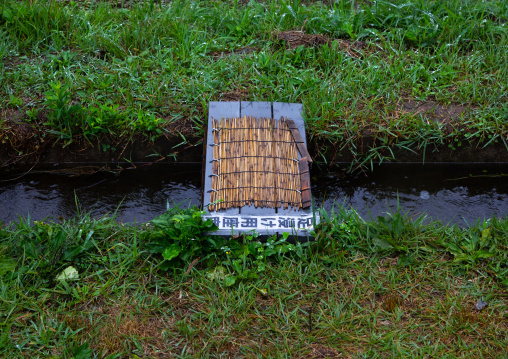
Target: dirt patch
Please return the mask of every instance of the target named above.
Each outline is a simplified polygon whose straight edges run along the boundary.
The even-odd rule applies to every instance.
[[[0,131],[0,150],[2,150],[0,158],[0,167],[3,167],[23,162],[27,159],[38,158],[46,146],[43,139],[35,128],[24,122],[20,121],[22,115],[18,110],[14,110],[12,113],[8,114],[9,119],[4,122]]]
[[[4,66],[7,68],[15,68],[24,63],[24,61],[18,56],[12,56],[10,57],[5,57],[3,60]]]
[[[337,43],[340,50],[347,53],[350,56],[356,58],[363,58],[366,52],[372,52],[372,46],[365,42],[359,41],[352,42],[352,41],[340,39],[336,39],[331,41],[330,43],[333,47],[333,43]]]
[[[380,50],[374,47],[376,51],[371,51],[373,46],[365,42],[359,41],[353,41],[342,39],[332,39],[320,34],[306,34],[305,32],[293,30],[294,31],[274,32],[272,35],[276,41],[284,43],[287,49],[294,49],[301,46],[308,47],[317,47],[325,44],[331,47],[337,45],[339,50],[354,58],[363,58],[366,52],[371,52],[370,53]]]
[[[293,31],[275,32],[272,34],[275,39],[286,44],[287,49],[294,49],[300,46],[310,47],[314,47],[325,44],[328,44],[330,40],[323,35],[319,34],[307,34],[302,31],[297,31],[295,30]]]
[[[103,166],[116,167],[119,162],[126,163],[147,163],[167,160],[173,162],[177,155],[179,160],[195,162],[202,151],[202,139],[197,130],[194,122],[187,118],[180,118],[172,121],[168,118],[164,118],[169,121],[164,127],[162,134],[154,140],[142,134],[120,137],[107,134],[100,134],[86,137],[78,134],[71,139],[63,139],[50,133],[50,129],[43,124],[47,121],[47,112],[43,110],[39,111],[36,118],[29,122],[21,111],[17,109],[7,108],[0,111],[0,118],[4,120],[0,129],[0,167],[4,170],[22,173],[32,168],[58,170],[59,164],[71,163],[75,166],[86,164],[100,164],[100,169],[107,169]]]
[[[398,104],[399,109],[404,113],[410,113],[415,115],[420,114],[425,118],[440,123],[447,123],[454,122],[467,115],[471,112],[470,108],[458,104],[442,105],[434,101],[421,101],[407,100]]]
[[[178,133],[187,139],[188,138],[193,138],[195,135],[195,124],[189,119],[182,119],[170,122],[164,127],[165,133],[166,131],[165,137],[171,137],[167,134],[174,134]],[[169,120],[171,118],[163,117],[164,120]]]
[[[313,344],[309,347],[311,347],[311,351],[308,356],[305,357],[308,358],[318,359],[322,358],[338,358],[340,355],[339,351],[335,348],[320,344]]]
[[[400,296],[396,291],[390,291],[390,292],[384,295],[382,299],[382,308],[387,311],[391,313],[395,312],[396,308],[403,306],[404,302],[402,298]]]
[[[380,272],[384,272],[388,269],[395,267],[398,265],[399,258],[397,257],[384,257],[386,258],[382,258],[379,262],[379,266],[378,269]]]
[[[65,315],[62,319],[67,326],[74,330],[83,329],[80,333],[84,340],[91,343],[91,347],[99,351],[104,356],[124,351],[124,344],[133,338],[137,338],[143,350],[143,354],[152,357],[166,357],[172,353],[173,348],[165,339],[165,332],[172,329],[174,322],[170,320],[159,313],[147,314],[138,313],[131,305],[122,303],[111,307],[103,307],[99,308],[99,312],[85,312],[85,316]],[[100,315],[102,319],[91,322],[86,315],[93,315],[96,317]]]
[[[1,127],[3,127],[7,126],[11,123],[16,123],[21,121],[23,117],[24,117],[22,112],[18,109],[14,108],[3,108],[5,109],[0,109],[0,121],[4,121]]]
[[[218,100],[223,101],[237,101],[248,100],[250,95],[250,94],[249,90],[244,88],[245,89],[237,89],[220,94]]]

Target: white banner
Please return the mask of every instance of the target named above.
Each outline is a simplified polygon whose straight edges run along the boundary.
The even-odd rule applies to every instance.
[[[211,219],[220,229],[239,229],[247,231],[252,230],[262,231],[265,230],[276,231],[293,230],[313,230],[313,215],[295,216],[263,216],[241,215],[210,214],[202,216],[203,220]],[[316,221],[319,222],[318,216],[316,216]]]

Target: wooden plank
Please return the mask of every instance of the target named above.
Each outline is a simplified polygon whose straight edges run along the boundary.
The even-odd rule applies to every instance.
[[[240,108],[240,116],[251,116],[259,119],[264,118],[272,118],[272,106],[271,102],[250,102],[242,101]],[[271,215],[276,213],[276,210],[272,208],[264,208],[259,207],[257,208],[253,205],[249,206],[245,206],[240,209],[240,214],[257,215]]]
[[[272,106],[270,102],[253,102],[241,101],[240,110],[240,117],[246,116],[250,116],[258,118],[272,118]]]
[[[293,120],[288,119],[287,122],[292,134],[294,140],[297,145],[298,150],[302,158],[305,157],[307,158],[308,162],[312,162],[312,160],[309,153],[308,152],[304,142],[301,135],[300,134],[296,125]]]
[[[304,209],[310,207],[312,203],[311,200],[310,176],[307,158],[304,157],[299,160],[300,167],[301,187],[302,202],[302,206]]]
[[[289,119],[294,121],[304,141],[306,148],[307,146],[306,138],[305,123],[303,117],[303,105],[294,103],[285,103],[275,102],[272,104],[273,114],[273,118],[278,120],[282,117],[285,117]]]
[[[206,157],[205,180],[204,191],[205,189],[203,206],[206,210],[207,206],[210,202],[210,195],[209,191],[211,190],[211,176],[213,169],[212,163],[213,157],[213,146],[210,145],[213,143],[213,137],[212,130],[213,132],[212,118],[219,120],[222,118],[240,117],[240,101],[232,102],[217,102],[211,101],[209,104],[208,118],[207,139]],[[234,215],[239,213],[239,208],[230,208],[232,209],[222,210],[219,212]]]

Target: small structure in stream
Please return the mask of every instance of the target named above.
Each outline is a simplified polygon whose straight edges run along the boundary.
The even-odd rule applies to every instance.
[[[318,214],[314,212],[311,196],[309,165],[312,161],[306,147],[305,129],[301,104],[260,102],[242,102],[210,102],[209,107],[208,123],[204,148],[202,205],[207,213],[203,219],[210,218],[220,229],[212,234],[227,236],[257,232],[260,236],[288,233],[292,236],[310,237],[314,226],[319,220]]]

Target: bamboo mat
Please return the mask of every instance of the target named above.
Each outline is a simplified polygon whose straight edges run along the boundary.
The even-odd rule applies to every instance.
[[[210,202],[217,204],[209,206],[210,211],[253,205],[257,208],[289,208],[298,209],[302,208],[301,182],[297,146],[285,117],[278,120],[267,118],[258,119],[244,116],[217,120],[213,118],[213,160],[212,187]]]

